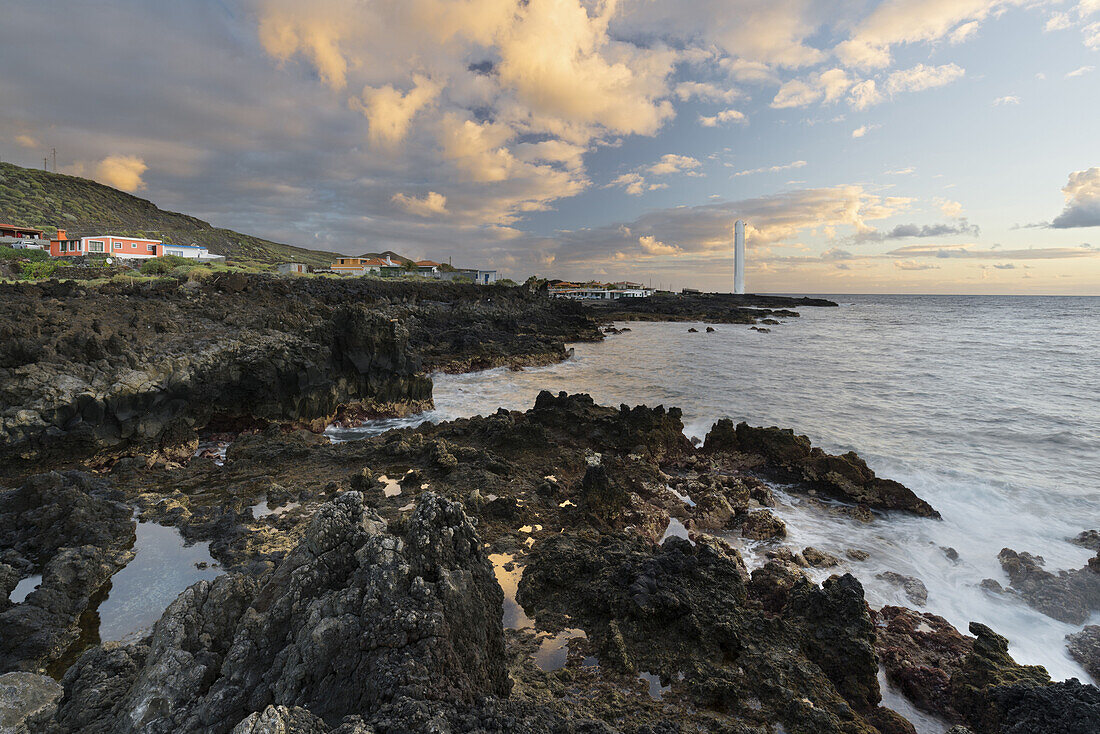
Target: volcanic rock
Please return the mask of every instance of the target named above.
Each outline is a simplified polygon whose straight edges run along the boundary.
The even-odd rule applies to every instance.
[[[1070,571],[1059,571],[1056,575],[1042,568],[1043,559],[1025,552],[1020,553],[1004,547],[998,555],[1002,567],[1009,577],[1012,588],[1019,593],[1030,606],[1055,619],[1077,625],[1084,623],[1093,611],[1100,610],[1100,553],[1082,569]]]
[[[744,423],[734,425],[730,419],[721,419],[712,427],[705,440],[703,451],[738,466],[758,471],[778,481],[803,484],[843,501],[880,510],[900,510],[921,516],[938,518],[939,514],[926,502],[898,482],[878,477],[854,451],[839,456],[827,454],[819,448],[813,447],[807,437],[794,434],[793,430],[774,428],[753,428]]]

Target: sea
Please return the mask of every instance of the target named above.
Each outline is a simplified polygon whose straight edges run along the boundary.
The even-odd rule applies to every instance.
[[[1082,568],[1093,554],[1067,541],[1085,529],[1100,529],[1100,297],[843,295],[829,296],[840,308],[805,308],[764,334],[742,325],[716,325],[710,334],[703,323],[621,323],[631,330],[598,343],[578,343],[570,360],[547,367],[434,376],[435,410],[406,419],[374,422],[354,431],[330,431],[334,439],[351,439],[404,425],[531,407],[539,390],[587,392],[599,403],[680,407],[688,437],[703,437],[717,418],[793,429],[831,453],[855,451],[881,476],[900,481],[941,511],[942,521],[893,515],[866,524],[798,504],[794,495],[776,512],[787,522],[790,546],[813,546],[842,557],[842,568],[860,578],[870,605],[898,604],[941,615],[963,632],[971,621],[983,622],[1010,640],[1010,652],[1018,662],[1044,665],[1055,679],[1091,679],[1066,651],[1065,636],[1081,629],[1034,611],[1015,595],[989,592],[980,585],[985,578],[1009,585],[996,556],[1005,547],[1042,556],[1049,571]],[[876,576],[889,571],[921,579],[928,591],[926,604],[915,604],[897,585]],[[751,566],[763,563],[762,545],[731,537]],[[870,554],[865,562],[849,561],[843,554],[854,547]],[[935,722],[922,722],[921,731],[943,731]],[[819,581],[836,571],[813,571]]]

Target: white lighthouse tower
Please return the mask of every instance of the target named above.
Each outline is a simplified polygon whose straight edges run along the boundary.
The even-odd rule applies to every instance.
[[[734,227],[735,250],[734,255],[734,294],[745,294],[744,268],[745,264],[745,222],[742,220],[736,220]]]

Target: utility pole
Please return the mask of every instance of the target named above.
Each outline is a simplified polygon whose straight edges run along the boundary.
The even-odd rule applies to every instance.
[[[43,164],[43,171],[48,171],[48,157],[44,157]]]
[[[56,148],[52,148],[51,150],[53,166],[53,172],[57,174],[57,153]]]

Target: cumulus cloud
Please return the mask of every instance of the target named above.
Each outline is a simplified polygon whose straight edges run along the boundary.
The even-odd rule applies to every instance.
[[[1058,229],[1100,226],[1100,166],[1071,173],[1068,181],[1062,190],[1067,202],[1062,213],[1053,220],[1051,226]]]
[[[975,225],[970,225],[965,219],[956,224],[941,223],[937,224],[899,224],[886,231],[867,232],[856,236],[855,240],[859,242],[879,242],[896,239],[940,237],[954,235],[965,235],[976,236],[980,235],[980,229]]]
[[[431,191],[421,198],[400,193],[395,194],[390,201],[410,213],[423,217],[429,217],[447,214],[446,204],[447,197],[436,192]]]
[[[105,158],[96,166],[94,174],[95,180],[120,190],[132,193],[144,187],[143,175],[147,169],[147,165],[140,157],[124,155],[113,155]]]
[[[1020,105],[1021,100],[1018,96],[1012,95],[1004,96],[997,98],[993,101],[993,106],[1016,105]]]
[[[641,236],[638,240],[639,245],[646,254],[653,255],[674,255],[682,253],[682,249],[673,245],[667,245],[663,242],[659,241],[653,236]]]
[[[701,165],[700,161],[692,157],[674,154],[666,154],[657,162],[648,167],[646,170],[650,175],[669,175],[677,173],[696,171]]]
[[[699,99],[714,102],[730,102],[742,96],[739,90],[726,87],[721,87],[711,82],[686,81],[676,85],[675,91],[678,98],[682,101],[688,101],[692,99]]]
[[[24,134],[19,134],[14,137],[15,142],[22,147],[30,149],[40,148],[41,146],[40,142],[32,136]]]
[[[1072,78],[1079,77],[1094,71],[1095,67],[1090,65],[1086,65],[1081,67],[1066,74],[1066,78]]]
[[[716,127],[721,124],[732,122],[746,122],[746,116],[740,111],[733,109],[727,109],[719,112],[715,115],[711,116],[700,116],[699,119],[700,124],[705,127]]]
[[[901,270],[910,271],[918,271],[940,269],[940,266],[932,263],[922,263],[915,260],[904,260],[894,262],[894,267]]]
[[[896,45],[935,41],[946,37],[955,42],[963,41],[973,36],[985,18],[1010,6],[1027,4],[1030,0],[889,0],[880,4],[866,17],[857,24],[849,39],[839,44],[835,50],[842,62],[851,67],[868,68],[885,68],[892,62],[892,47]]]
[[[691,176],[703,176],[698,170],[703,164],[694,157],[675,154],[666,154],[654,163],[617,176],[606,188],[622,188],[628,195],[639,196],[648,191],[668,188],[667,183],[651,183],[646,176],[668,176],[676,174]]]
[[[772,108],[781,109],[806,106],[820,101],[830,103],[839,100],[853,86],[854,82],[843,69],[835,68],[813,74],[805,79],[792,79],[780,87],[771,104]]]
[[[733,174],[734,177],[738,177],[752,175],[762,173],[772,173],[801,168],[806,166],[807,162],[803,160],[797,160],[788,164],[771,166],[739,171]]]
[[[413,86],[406,94],[389,85],[377,88],[365,87],[361,97],[353,97],[349,103],[352,108],[360,111],[368,118],[371,141],[393,144],[400,142],[404,139],[414,116],[437,96],[441,87],[423,75],[413,75]]]
[[[858,139],[864,137],[869,132],[881,126],[874,124],[871,125],[863,125],[853,130],[850,136],[854,139]]]

